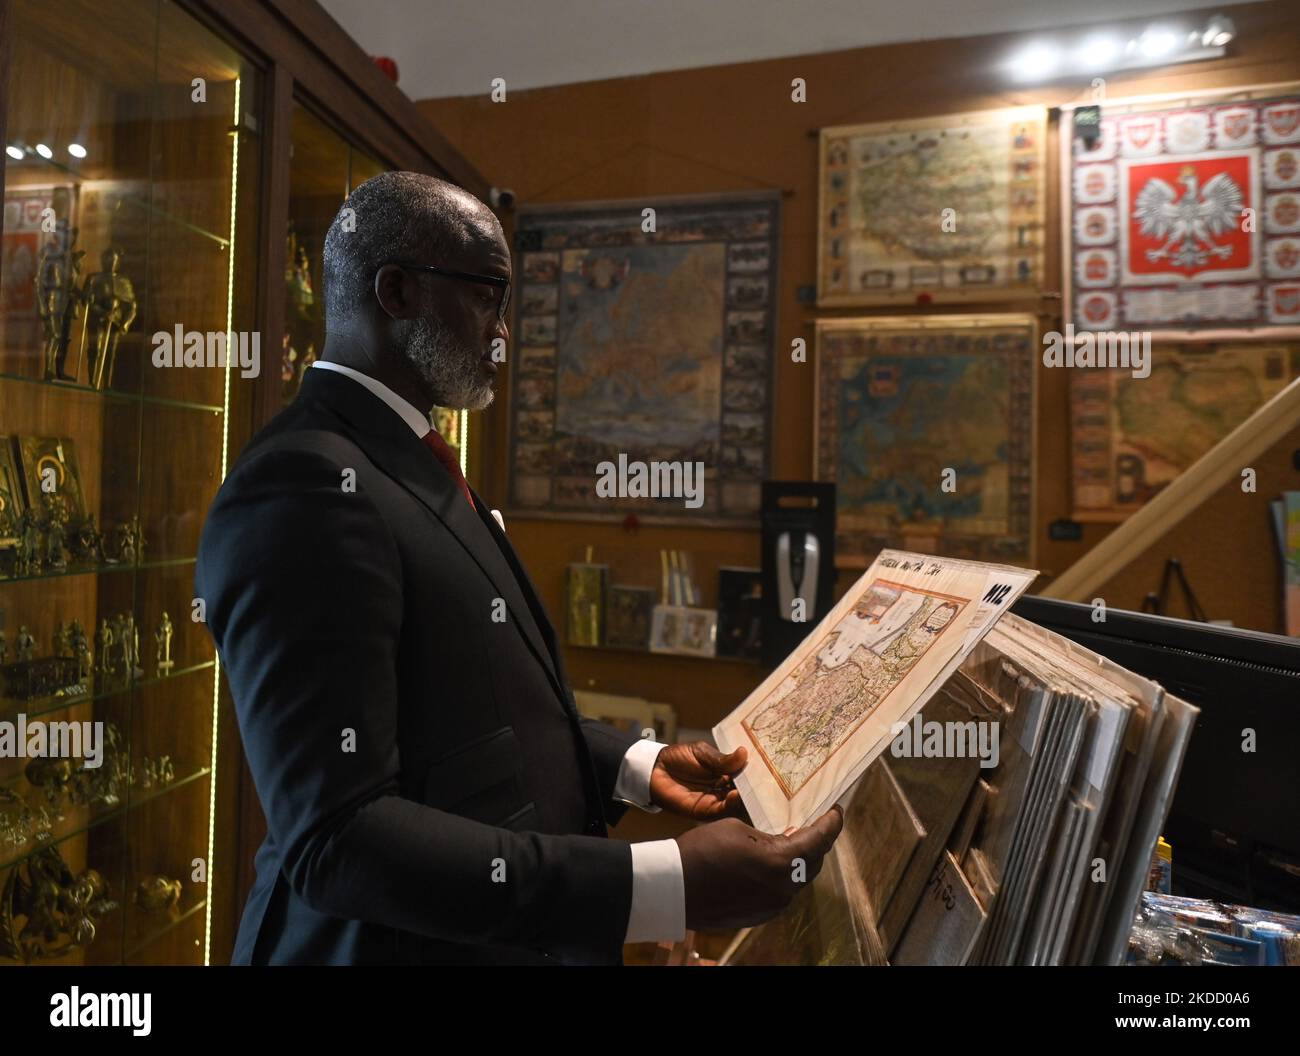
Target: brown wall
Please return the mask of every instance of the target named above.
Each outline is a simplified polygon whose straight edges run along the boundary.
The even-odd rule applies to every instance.
[[[1006,106],[1087,101],[1087,82],[1031,89],[1009,86],[996,64],[1023,39],[1013,34],[958,40],[904,44],[514,92],[501,104],[482,96],[424,101],[418,105],[442,133],[497,185],[513,188],[522,204],[779,188],[784,192],[776,348],[787,348],[795,336],[811,337],[814,318],[839,314],[796,303],[796,287],[815,283],[817,200],[817,129],[821,126],[919,117]],[[631,538],[618,525],[517,519],[507,525],[553,616],[563,615],[563,567],[594,543],[597,560],[671,545],[693,551],[708,604],[720,564],[758,564],[758,533],[754,531],[646,528]],[[709,725],[733,706],[759,679],[759,670],[739,664],[568,649],[574,687],[632,693],[675,704],[684,725]],[[1230,8],[1240,34],[1225,58],[1145,74],[1108,77],[1109,97],[1300,80],[1300,8],[1280,2]],[[1048,577],[1060,573],[1112,528],[1086,524],[1082,543],[1048,542],[1047,524],[1070,514],[1067,373],[1039,368],[1037,564]],[[1196,581],[1202,556],[1220,555],[1226,540],[1185,521],[1177,546],[1210,613],[1276,630],[1276,605],[1260,610],[1244,591],[1276,590],[1276,565],[1269,550],[1243,548],[1238,555],[1254,572]],[[777,354],[774,385],[773,476],[784,480],[811,476],[814,402],[813,363],[795,364]],[[491,501],[505,504],[505,398],[482,416],[477,483]],[[1048,146],[1047,290],[1060,290],[1058,153],[1054,134]],[[1113,587],[1123,603],[1136,604],[1155,584],[1159,569],[1128,573]],[[1277,473],[1260,476],[1261,500],[1300,483],[1276,451]],[[1059,291],[1041,300],[1041,326],[1059,328]],[[807,103],[789,101],[793,77],[807,79]]]

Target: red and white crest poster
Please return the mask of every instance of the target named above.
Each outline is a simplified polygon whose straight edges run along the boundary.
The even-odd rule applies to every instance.
[[[1068,121],[1062,138],[1067,178],[1063,183],[1067,273],[1067,319],[1078,330],[1127,330],[1187,338],[1278,336],[1300,326],[1294,295],[1300,245],[1300,84],[1267,90],[1234,90],[1191,99],[1103,104],[1101,126],[1109,143],[1086,144]]]

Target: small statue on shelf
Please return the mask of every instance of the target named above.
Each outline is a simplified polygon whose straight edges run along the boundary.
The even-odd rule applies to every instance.
[[[96,658],[97,670],[101,677],[106,678],[113,673],[111,661],[111,649],[115,640],[115,636],[107,618],[102,618],[97,637],[97,654]]]
[[[131,669],[130,656],[130,649],[125,618],[121,613],[113,616],[109,622],[109,627],[112,641],[116,648],[115,655],[108,662],[110,674],[121,676],[129,679]]]
[[[60,855],[58,846],[49,846],[42,849],[17,864],[7,884],[5,897],[0,902],[0,956],[26,963],[46,958],[65,956],[92,943],[96,934],[96,919],[119,908],[108,896],[108,887],[102,875],[92,867],[74,874]]]
[[[114,617],[112,624],[112,634],[118,646],[118,652],[121,662],[120,670],[114,668],[113,672],[128,680],[143,677],[143,671],[139,666],[139,633],[132,613],[126,612]]]
[[[65,555],[65,530],[63,520],[53,515],[49,518],[46,536],[46,551],[45,566],[52,570],[64,570],[67,566]]]
[[[132,281],[118,272],[123,253],[119,247],[111,246],[101,255],[104,270],[87,278],[82,296],[86,303],[87,323],[90,342],[89,366],[92,385],[101,390],[111,387],[116,353],[121,337],[128,332],[137,315],[138,305]]]
[[[36,513],[28,507],[19,518],[19,541],[15,565],[15,575],[30,575],[41,572],[40,555],[39,525]]]
[[[56,628],[52,640],[54,657],[71,656],[70,628],[66,628],[61,621],[56,624]]]
[[[19,627],[15,645],[16,649],[16,659],[20,662],[33,659],[37,645],[36,640],[25,624]]]
[[[66,360],[71,343],[73,324],[83,296],[77,290],[85,250],[72,250],[78,235],[77,229],[67,230],[66,220],[42,250],[37,269],[37,299],[44,337],[44,378],[48,381],[54,380],[75,381],[75,375],[65,373]]]
[[[147,912],[163,912],[170,911],[178,905],[182,889],[182,881],[159,875],[152,875],[147,877],[138,884],[134,897],[136,905]]]
[[[161,617],[160,623],[154,634],[157,647],[156,656],[157,675],[162,676],[170,673],[174,666],[174,662],[171,657],[171,643],[174,631],[173,625],[168,613],[164,611]]]
[[[71,534],[72,542],[70,549],[72,560],[77,563],[96,564],[104,564],[104,553],[102,536],[96,528],[94,515],[89,513],[77,522]]]
[[[139,630],[133,614],[127,613],[127,625],[129,632],[131,644],[131,660],[129,670],[133,678],[141,678],[145,673],[140,665],[141,659]]]
[[[66,758],[33,758],[24,769],[24,777],[33,788],[43,791],[48,806],[56,811],[56,821],[64,818],[60,808],[72,779],[74,769],[72,761]]]
[[[0,631],[0,665],[7,663],[8,647],[6,637],[3,631]]]
[[[143,552],[144,541],[138,518],[133,518],[132,521],[120,523],[115,529],[114,538],[115,557],[108,562],[135,565]]]
[[[78,620],[73,619],[69,625],[69,637],[70,655],[77,660],[78,678],[83,680],[89,677],[90,671],[90,652],[88,640],[85,630]]]

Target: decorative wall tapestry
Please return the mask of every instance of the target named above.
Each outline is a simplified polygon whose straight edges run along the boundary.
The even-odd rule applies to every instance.
[[[1071,373],[1071,437],[1074,519],[1084,521],[1121,521],[1144,504],[1300,374],[1300,346],[1245,342],[1232,344],[1191,344],[1156,345],[1152,350],[1149,377],[1136,377],[1125,368],[1076,370]]]
[[[510,503],[517,512],[532,516],[624,517],[629,513],[681,522],[733,522],[757,516],[760,484],[769,466],[770,367],[774,337],[779,194],[761,194],[627,201],[526,208],[520,211],[516,237],[518,298],[511,377]],[[655,466],[703,464],[704,483],[699,505],[688,505],[680,495],[653,497],[636,484],[636,463],[643,464],[656,481],[670,479]],[[600,463],[618,465],[618,495],[597,493]],[[654,230],[646,231],[648,209],[653,209]]]
[[[954,115],[911,121],[826,128],[821,131],[818,305],[827,306],[1003,301],[1037,296],[1042,281],[1045,193],[1045,110],[1035,107]]]
[[[816,476],[837,483],[837,565],[865,568],[882,548],[897,546],[920,552],[987,561],[1031,563],[1033,550],[1034,386],[1037,355],[1035,318],[1020,314],[820,320],[816,326],[817,388]]]
[[[1090,148],[1074,131],[1074,111],[1062,118],[1065,317],[1079,331],[1148,331],[1157,336],[1200,339],[1300,335],[1300,85],[1103,104],[1099,135]]]

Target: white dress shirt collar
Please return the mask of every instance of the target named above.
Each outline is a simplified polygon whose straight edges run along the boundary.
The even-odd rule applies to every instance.
[[[337,372],[354,380],[372,393],[399,415],[418,437],[423,438],[431,429],[428,415],[422,413],[414,406],[387,387],[373,378],[352,368],[333,362],[318,360],[312,364],[312,368],[321,368]]]

